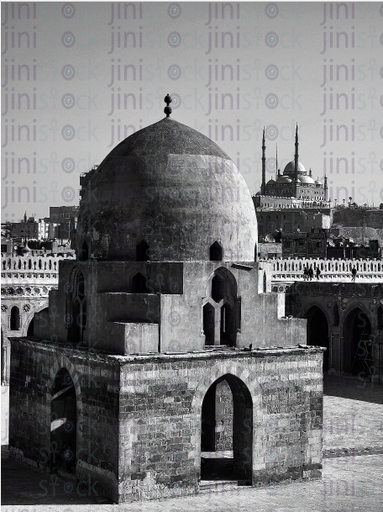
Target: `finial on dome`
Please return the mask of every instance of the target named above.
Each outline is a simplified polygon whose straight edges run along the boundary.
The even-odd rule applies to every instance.
[[[164,108],[164,112],[166,115],[166,117],[170,117],[170,115],[172,112],[172,108],[169,106],[172,101],[172,99],[169,94],[167,94],[164,99],[164,102],[168,105]]]

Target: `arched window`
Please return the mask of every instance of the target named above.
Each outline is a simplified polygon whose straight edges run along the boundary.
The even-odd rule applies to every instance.
[[[20,328],[20,314],[19,309],[17,306],[13,306],[11,310],[10,327],[11,330],[19,330]]]
[[[222,261],[222,248],[220,244],[217,241],[213,243],[210,248],[210,261]]]
[[[132,292],[135,293],[147,293],[147,281],[145,277],[139,272],[133,276],[132,281]]]
[[[240,329],[240,299],[237,295],[237,284],[233,274],[224,268],[220,268],[215,273],[211,281],[210,290],[210,304],[206,304],[203,309],[203,328],[206,339],[206,344],[221,344],[235,346],[236,342],[237,333]]]
[[[86,261],[89,259],[89,255],[88,246],[86,242],[85,241],[82,245],[79,256],[79,260],[82,261]]]
[[[149,245],[145,242],[147,241],[143,240],[137,244],[136,249],[136,260],[139,261],[147,261],[150,259],[149,250]]]

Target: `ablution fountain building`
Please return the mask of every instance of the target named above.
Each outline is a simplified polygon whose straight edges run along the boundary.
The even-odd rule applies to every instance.
[[[322,460],[323,348],[306,345],[306,320],[285,317],[284,294],[270,293],[270,281],[257,261],[257,224],[251,193],[233,161],[211,139],[171,118],[169,104],[164,119],[131,135],[111,151],[97,169],[84,178],[78,225],[77,260],[60,261],[58,290],[49,291],[49,309],[36,314],[34,336],[12,339],[10,382],[10,454],[43,470],[74,473],[79,481],[92,481],[97,492],[116,502],[150,499],[197,493],[203,487],[226,481],[252,486],[278,481],[321,476]]]

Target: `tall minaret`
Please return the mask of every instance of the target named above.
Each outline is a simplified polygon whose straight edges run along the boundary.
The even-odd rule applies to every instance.
[[[294,178],[294,196],[297,198],[298,175],[298,148],[299,144],[298,139],[298,123],[296,123],[295,145],[295,154],[294,161],[295,165]]]
[[[262,147],[262,180],[261,191],[261,195],[265,195],[266,185],[266,156],[265,149],[266,151],[265,138],[265,126],[263,130]]]
[[[327,198],[328,194],[328,190],[327,177],[325,174],[324,181],[324,201],[327,201],[328,197]]]
[[[276,145],[276,180],[277,180],[279,175],[278,166],[278,157],[277,142]]]

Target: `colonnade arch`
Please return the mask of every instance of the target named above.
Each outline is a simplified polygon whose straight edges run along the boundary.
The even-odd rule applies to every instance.
[[[327,318],[322,309],[316,305],[312,305],[306,312],[304,316],[308,319],[307,326],[307,344],[310,345],[325,347],[327,349],[324,353],[323,366],[323,371],[326,372],[329,370],[329,354],[330,350],[329,337],[329,326]]]
[[[358,375],[363,372],[370,376],[370,368],[372,364],[372,344],[371,339],[372,329],[371,322],[365,311],[359,307],[354,307],[346,315],[343,327],[344,349],[343,369],[347,374]]]

